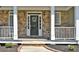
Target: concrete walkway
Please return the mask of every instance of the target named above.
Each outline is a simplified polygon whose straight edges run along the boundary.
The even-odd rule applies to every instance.
[[[42,45],[21,45],[19,48],[19,52],[54,52],[52,51],[47,49]]]

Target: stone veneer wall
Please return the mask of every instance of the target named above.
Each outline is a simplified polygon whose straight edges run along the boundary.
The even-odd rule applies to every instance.
[[[19,9],[18,14],[18,33],[19,37],[24,37],[26,32],[25,32],[26,20],[26,12],[23,10],[20,11]]]
[[[42,15],[43,19],[43,34],[44,38],[49,38],[50,37],[51,25],[50,27],[51,23],[51,12],[49,11],[43,11]]]
[[[7,10],[0,10],[0,26],[7,26],[8,25],[8,21],[9,11]]]
[[[29,10],[25,11],[27,10],[19,10],[18,13],[18,25],[19,23],[18,27],[19,31],[18,29],[18,34],[20,38],[24,38],[23,37],[27,38],[26,32],[26,28],[27,18],[27,12],[31,10]],[[51,19],[50,15],[50,11],[48,10],[40,10],[42,13],[42,25],[43,29],[42,27],[43,32],[42,35],[43,33],[43,38],[48,38],[50,35],[50,21],[51,21],[50,17]],[[33,11],[38,11],[36,10],[32,10]]]
[[[74,7],[72,7],[71,9],[68,10],[68,11],[58,11],[57,9],[56,12],[61,12],[61,25],[58,25],[58,26],[62,26],[63,27],[64,26],[64,27],[72,27],[75,26],[75,23],[74,22],[76,22],[74,21]],[[57,26],[57,25],[56,26]]]

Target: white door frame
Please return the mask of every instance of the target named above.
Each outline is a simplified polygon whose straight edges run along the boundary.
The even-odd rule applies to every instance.
[[[27,30],[27,36],[31,36],[30,33],[30,25],[31,27],[30,22],[30,16],[33,15],[38,15],[40,17],[38,20],[38,33],[40,33],[36,36],[42,36],[42,12],[32,12],[34,11],[30,12],[27,12],[27,21],[25,22],[27,22],[26,26],[27,24],[26,28],[27,28],[26,32]],[[40,19],[41,18],[41,29],[39,24],[40,22],[39,21]],[[33,13],[37,13],[36,14],[32,14]],[[32,13],[30,14],[28,13]]]

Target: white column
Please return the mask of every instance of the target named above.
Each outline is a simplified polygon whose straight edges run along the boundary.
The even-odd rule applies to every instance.
[[[13,8],[14,15],[13,13],[14,17],[14,40],[18,40],[18,24],[17,13],[17,7],[15,5]]]
[[[55,40],[55,16],[54,18],[55,15],[54,13],[55,11],[54,12],[55,8],[54,6],[51,6],[51,40]]]
[[[75,6],[75,15],[76,25],[75,23],[76,27],[76,40],[79,40],[79,6]]]

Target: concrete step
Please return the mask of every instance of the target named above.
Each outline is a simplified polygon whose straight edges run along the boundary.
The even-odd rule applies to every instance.
[[[52,44],[52,41],[44,40],[25,40],[21,41],[24,43],[21,44]]]
[[[19,38],[19,40],[46,40],[48,39],[40,38]]]

